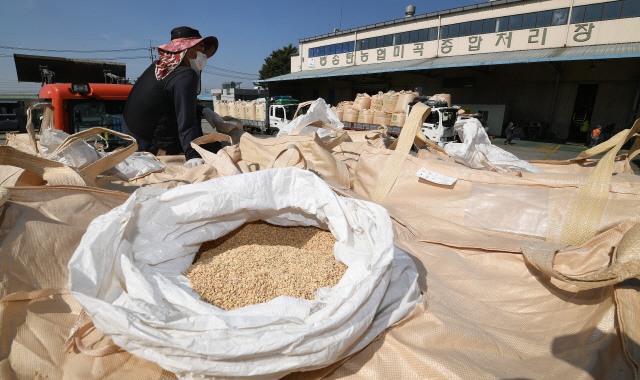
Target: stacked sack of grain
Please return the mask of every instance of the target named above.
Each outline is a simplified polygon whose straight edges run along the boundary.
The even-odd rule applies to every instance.
[[[358,121],[359,113],[361,113],[357,110],[352,108],[345,108],[344,111],[343,121],[357,123]]]
[[[228,116],[232,117],[237,118],[238,116],[236,101],[232,101],[227,103],[228,105]]]
[[[393,112],[395,109],[398,102],[399,93],[398,93],[394,91],[389,91],[383,95],[383,106],[381,110],[379,111],[386,110]]]
[[[344,113],[344,109],[336,107],[332,107],[331,109],[333,113],[337,116],[340,121],[343,121]]]
[[[256,120],[259,121],[265,121],[265,102],[263,101],[257,101],[256,104]]]
[[[256,120],[256,102],[252,101],[245,104],[246,119],[251,120]]]
[[[392,113],[385,110],[382,111],[376,111],[374,112],[373,123],[374,124],[386,126],[390,126]]]
[[[372,96],[371,99],[371,109],[375,111],[379,111],[383,110],[384,106],[384,93],[380,91],[378,94]]]
[[[402,91],[398,93],[398,100],[394,109],[388,109],[392,112],[406,112],[407,110],[408,104],[413,101],[416,96],[420,95],[416,92],[406,91]]]
[[[362,93],[364,94],[357,94],[357,96],[352,107],[354,109],[358,111],[362,111],[361,110],[370,108],[371,104],[371,97],[366,93]]]
[[[374,124],[373,123],[374,115],[375,111],[371,109],[364,109],[360,111],[358,119],[358,123]]]
[[[391,117],[390,126],[395,127],[401,127],[404,125],[406,118],[406,113],[404,112],[394,112]]]

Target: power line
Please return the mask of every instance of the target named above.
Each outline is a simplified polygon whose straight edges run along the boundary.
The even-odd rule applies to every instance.
[[[147,59],[150,57],[148,56],[137,56],[133,57],[124,57],[96,58],[82,58],[81,59],[86,60],[105,61],[122,60],[143,59]],[[0,54],[0,57],[5,58],[13,58],[13,55],[6,55]],[[70,58],[73,59],[80,59],[80,58]],[[51,58],[55,58],[57,57],[53,57]]]
[[[253,73],[249,73],[236,71],[226,69],[213,66],[209,66],[210,68],[227,72],[239,74],[250,75],[257,75]]]
[[[5,49],[21,50],[30,51],[52,52],[75,53],[101,53],[118,52],[133,51],[148,50],[148,48],[132,48],[128,49],[108,50],[88,50],[84,51],[76,50],[61,50],[43,49],[25,48],[5,46],[0,46],[0,48]]]

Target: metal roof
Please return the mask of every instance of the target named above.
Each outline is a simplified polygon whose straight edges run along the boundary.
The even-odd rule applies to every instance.
[[[357,31],[362,31],[387,26],[394,25],[430,18],[462,12],[490,7],[495,7],[507,4],[517,3],[532,0],[503,0],[485,1],[481,3],[434,12],[396,19],[392,20],[349,29],[347,30],[329,33],[317,36],[307,38],[299,39],[299,43],[307,42],[341,35],[353,33]]]
[[[540,49],[489,53],[469,55],[438,57],[422,59],[362,65],[340,67],[302,71],[255,82],[268,82],[293,80],[328,77],[358,75],[366,74],[446,68],[525,63],[564,61],[624,58],[631,58],[640,57],[640,42],[630,43]]]

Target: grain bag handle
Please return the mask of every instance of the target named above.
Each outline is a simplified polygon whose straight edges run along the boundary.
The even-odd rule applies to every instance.
[[[213,133],[208,135],[197,138],[191,142],[191,147],[198,152],[204,161],[216,169],[217,172],[223,176],[228,176],[238,174],[242,174],[242,170],[227,152],[221,149],[217,154],[206,150],[201,147],[200,144],[211,143],[221,141],[232,143],[231,137],[227,135],[219,133]]]
[[[235,129],[243,130],[243,125],[241,121],[231,116],[225,116],[221,118],[225,121],[224,126],[219,123],[215,123],[215,127],[218,132],[227,133],[228,133]]]
[[[82,353],[88,356],[97,357],[107,356],[122,349],[118,346],[113,344],[97,349],[90,349],[85,346],[82,341],[82,337],[90,328],[94,327],[94,324],[83,309],[76,322],[70,331],[70,335],[64,346],[64,351],[70,351],[76,348]]]
[[[4,187],[0,187],[0,208],[3,207],[7,200],[8,201],[10,199],[11,195],[10,190]]]
[[[275,168],[296,167],[305,170],[313,170],[311,162],[307,161],[302,153],[298,147],[294,144],[288,144],[285,148],[280,151],[273,160],[270,161],[266,168],[267,169]],[[293,154],[296,154],[297,158],[294,164],[290,165],[291,160]]]
[[[44,108],[43,119],[41,125],[41,133],[44,126],[45,129],[53,127],[54,121],[54,108],[51,104],[47,103],[38,103],[28,108],[27,113],[27,120],[26,131],[29,136],[29,140],[32,150],[37,154],[42,154],[38,147],[36,139],[35,129],[33,121],[33,110],[40,108]]]
[[[614,136],[606,146],[611,150],[600,160],[594,169],[579,186],[577,193],[573,196],[568,208],[563,224],[560,242],[574,246],[581,245],[596,235],[600,223],[609,199],[611,181],[615,157],[624,144],[640,131],[640,119],[634,123],[633,127]],[[638,144],[637,140],[634,147]]]
[[[116,166],[134,153],[137,149],[137,142],[133,137],[110,129],[99,127],[94,127],[72,135],[65,139],[61,145],[49,155],[51,157],[61,153],[77,141],[102,133],[109,133],[120,137],[132,143],[128,146],[119,148],[78,171],[88,182],[90,186],[94,186],[94,182],[98,175]]]
[[[421,130],[421,126],[430,113],[432,109],[421,103],[417,103],[412,109],[402,129],[400,136],[392,145],[389,149],[393,149],[391,158],[387,163],[382,172],[380,179],[376,185],[373,197],[374,202],[381,203],[390,191],[394,184],[412,146],[415,142],[420,148],[426,144],[423,140],[427,140]]]
[[[313,103],[315,101],[311,100],[313,101],[309,101],[301,103],[298,106],[292,120],[294,120],[298,115],[299,110],[303,107],[309,105]]]
[[[616,250],[613,258],[606,267],[584,275],[571,275],[559,272],[553,268],[554,258],[558,252],[568,247],[567,245],[536,241],[528,242],[521,247],[525,260],[542,272],[549,276],[565,282],[570,283],[582,288],[592,289],[620,283],[626,280],[640,276],[640,222],[636,220],[627,222],[633,226],[623,235],[621,242]]]
[[[324,144],[326,149],[329,151],[331,151],[337,146],[346,141],[349,137],[346,131],[343,130],[323,121],[315,121],[299,127],[292,131],[290,135],[299,135],[302,130],[307,127],[314,127],[334,131],[338,133],[338,136],[327,143]]]
[[[21,151],[11,146],[0,146],[0,164],[16,167],[30,171],[38,175],[46,181],[48,185],[62,185],[87,186],[93,183],[92,180],[77,172],[62,163]]]
[[[585,160],[596,155],[603,153],[615,147],[616,143],[615,137],[622,134],[626,136],[629,130],[623,130],[608,140],[582,152],[576,157],[568,161],[580,161]],[[631,160],[639,153],[640,145],[640,139],[637,139],[633,146],[630,150],[628,154],[628,159]],[[635,136],[639,136],[637,133]]]

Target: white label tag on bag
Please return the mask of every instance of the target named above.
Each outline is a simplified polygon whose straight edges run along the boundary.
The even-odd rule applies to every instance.
[[[445,185],[453,185],[457,180],[457,178],[451,177],[434,172],[429,170],[425,168],[421,168],[416,174],[416,176],[433,183]]]

